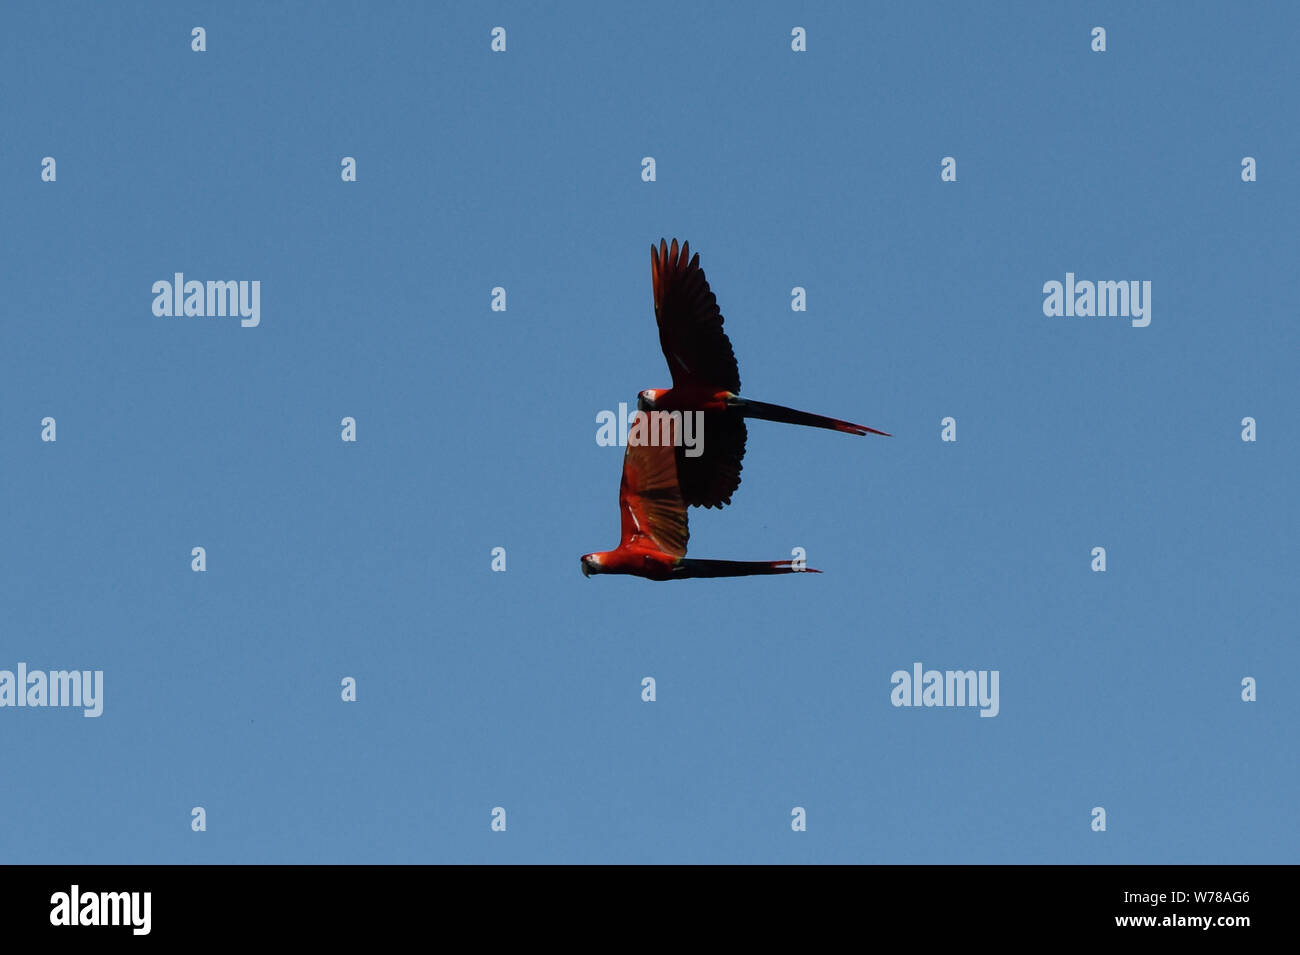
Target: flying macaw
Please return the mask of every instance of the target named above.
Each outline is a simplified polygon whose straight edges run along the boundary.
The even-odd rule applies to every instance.
[[[654,304],[661,345],[674,383],[670,389],[647,389],[638,394],[638,408],[643,411],[703,411],[704,453],[692,458],[677,448],[677,479],[683,499],[688,506],[723,507],[739,485],[747,434],[745,417],[830,429],[854,435],[874,434],[888,436],[886,432],[844,421],[740,397],[738,365],[729,339],[723,329],[723,318],[699,262],[699,255],[690,256],[688,243],[662,241],[651,248]]]
[[[621,522],[621,540],[616,550],[585,554],[580,558],[583,575],[620,574],[637,576],[659,581],[698,577],[726,577],[820,571],[798,566],[792,561],[739,561],[685,558],[689,536],[686,505],[678,484],[676,455],[672,446],[629,444],[626,449],[619,495]]]

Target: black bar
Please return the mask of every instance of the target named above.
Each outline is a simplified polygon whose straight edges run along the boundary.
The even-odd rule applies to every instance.
[[[549,937],[541,928],[567,921],[576,938],[603,926],[632,934],[648,932],[666,944],[694,925],[762,941],[778,933],[844,928],[863,940],[909,925],[915,940],[984,940],[1130,936],[1141,941],[1203,937],[1227,944],[1286,932],[1295,915],[1285,912],[1297,871],[1290,866],[787,866],[711,867],[329,866],[11,866],[0,870],[0,920],[7,940],[94,943],[107,940],[242,941],[282,937],[331,943],[398,939],[411,932],[476,925],[493,933],[534,928],[537,942]],[[74,884],[79,905],[76,920],[118,917],[118,925],[52,924],[71,921]],[[143,893],[149,893],[146,931]]]

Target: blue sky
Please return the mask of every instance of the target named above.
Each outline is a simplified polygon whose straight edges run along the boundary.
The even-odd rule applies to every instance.
[[[7,507],[0,509],[0,669],[103,669],[105,711],[0,708],[0,860],[8,862],[1295,862],[1297,601],[1295,218],[1298,12],[1292,5],[966,4],[605,4],[137,5],[10,6],[1,35],[4,309],[0,370]],[[691,240],[726,316],[746,395],[891,430],[887,440],[753,422],[741,488],[725,511],[691,511],[691,556],[780,560],[800,545],[823,576],[662,583],[580,575],[577,556],[617,545],[621,449],[596,446],[596,413],[670,382],[652,322],[648,245],[664,236]],[[260,280],[262,322],[153,316],[151,285],[180,270],[189,278]],[[1000,710],[892,707],[890,675],[919,660],[928,668],[999,670]],[[1152,322],[1043,316],[1043,285],[1070,272],[1082,279],[1152,281]],[[489,51],[491,27],[507,28],[507,53]],[[791,27],[807,28],[807,53],[790,51]],[[341,157],[356,157],[358,182],[340,181]],[[1241,157],[1257,158],[1258,182],[1241,182]],[[206,27],[207,52],[190,51],[191,27]],[[207,572],[190,571],[191,547],[206,547]],[[339,440],[343,416],[357,419],[356,444]],[[939,441],[943,417],[957,419],[957,443]],[[342,677],[357,679],[357,703],[340,701]],[[942,157],[957,159],[957,182],[940,182]],[[792,287],[807,288],[807,312],[790,311]],[[1107,548],[1107,572],[1090,571],[1092,547]],[[489,831],[494,806],[508,810],[507,832]],[[656,157],[657,182],[641,181],[641,157]],[[57,442],[40,441],[43,417],[57,418]],[[1107,52],[1089,49],[1095,25],[1107,28]],[[207,832],[190,831],[193,806],[206,808]],[[507,548],[507,572],[489,570],[495,546]],[[792,807],[807,809],[807,832],[791,831]],[[57,159],[57,181],[41,182],[42,157]],[[657,701],[641,702],[642,677],[657,679]],[[1258,702],[1240,700],[1245,676],[1258,680]],[[507,311],[489,309],[494,286],[507,288]],[[1090,830],[1092,807],[1107,809],[1107,831]],[[1240,440],[1244,416],[1257,419],[1258,441]]]

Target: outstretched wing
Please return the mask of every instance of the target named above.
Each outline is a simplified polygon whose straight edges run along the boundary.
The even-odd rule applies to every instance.
[[[621,548],[639,540],[672,557],[685,556],[689,535],[686,506],[678,486],[675,453],[673,446],[629,445],[626,450],[619,496],[621,519]]]
[[[704,386],[714,390],[741,391],[738,367],[716,300],[699,265],[699,256],[690,257],[689,243],[683,243],[679,251],[677,240],[672,240],[671,248],[662,238],[658,247],[652,246],[652,279],[655,309],[661,346],[668,363],[674,386]]]
[[[741,482],[742,462],[746,447],[747,430],[744,417],[740,413],[722,412],[704,412],[702,429],[703,453],[691,458],[683,444],[676,448],[679,487],[686,506],[721,507],[728,503]]]

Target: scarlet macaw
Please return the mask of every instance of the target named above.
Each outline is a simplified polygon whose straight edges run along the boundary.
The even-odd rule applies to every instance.
[[[740,397],[738,365],[715,298],[699,265],[699,255],[690,256],[688,243],[661,241],[658,247],[652,245],[652,278],[655,311],[660,341],[674,383],[670,389],[647,389],[638,395],[638,408],[643,411],[703,411],[704,453],[692,458],[677,446],[677,479],[683,499],[688,506],[723,507],[739,485],[747,433],[744,419],[748,417],[833,430],[858,435],[887,433],[865,426]]]
[[[672,446],[627,444],[619,496],[621,523],[620,545],[613,551],[591,553],[581,556],[581,568],[585,577],[595,574],[620,574],[638,576],[658,581],[698,577],[724,577],[821,571],[800,567],[790,560],[768,562],[695,559],[685,557],[689,536],[687,508],[678,484],[676,455]]]

